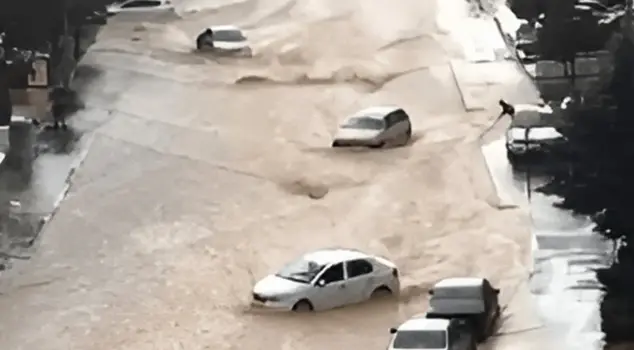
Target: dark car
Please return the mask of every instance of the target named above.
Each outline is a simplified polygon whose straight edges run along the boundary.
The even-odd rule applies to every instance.
[[[429,303],[430,307],[425,317],[430,318],[455,319],[462,319],[468,322],[478,342],[483,342],[495,333],[497,324],[501,314],[501,310],[498,300],[499,289],[494,288],[488,280],[484,278],[470,278],[450,278],[442,280],[435,285],[429,292],[431,296]]]
[[[541,24],[538,19],[537,21],[532,21],[520,20],[520,25],[516,32],[515,47],[521,59],[538,55],[539,53],[538,34]]]

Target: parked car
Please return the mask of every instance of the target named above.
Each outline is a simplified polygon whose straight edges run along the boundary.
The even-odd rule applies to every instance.
[[[507,159],[513,164],[527,157],[543,154],[552,146],[565,140],[564,136],[554,127],[511,127],[507,130],[506,139]]]
[[[370,255],[359,251],[346,249],[325,249],[306,254],[290,263],[274,274],[269,275],[257,282],[253,289],[253,295],[252,306],[282,310],[305,311],[324,310],[365,301],[374,297],[399,294],[400,289],[399,272],[395,264],[382,257]]]
[[[252,52],[247,39],[242,30],[235,26],[227,25],[221,26],[213,26],[206,29],[200,34],[198,36],[196,40],[196,46],[198,51],[210,51],[216,53],[238,54],[245,56],[251,56]]]
[[[424,315],[419,315],[408,320],[396,328],[391,328],[389,333],[393,334],[387,350],[402,350],[406,349],[411,350],[436,349],[459,350],[477,350],[476,340],[469,326],[465,320],[461,319],[438,319],[428,318]]]
[[[362,110],[349,117],[341,124],[332,144],[332,147],[361,146],[365,147],[378,148],[386,146],[403,146],[407,144],[411,138],[412,134],[412,128],[409,116],[403,109],[395,106],[378,106]]]
[[[429,303],[429,309],[425,317],[433,319],[460,319],[468,322],[475,337],[478,342],[483,342],[493,335],[500,317],[501,311],[498,300],[500,290],[493,287],[487,279],[483,278],[469,277],[465,278],[448,278],[436,283],[429,293],[431,297]]]
[[[578,11],[592,11],[601,13],[605,13],[611,10],[605,5],[602,2],[594,0],[577,0],[575,3],[575,9]]]
[[[170,0],[128,0],[122,2],[113,4],[107,7],[107,12],[109,16],[111,16],[123,13],[156,13],[173,11],[174,7]]]
[[[565,141],[565,137],[559,133],[554,125],[557,121],[561,122],[562,117],[554,115],[560,113],[564,113],[568,108],[576,103],[570,98],[566,98],[559,104],[553,102],[549,104],[537,105],[515,105],[511,123],[506,132],[506,148],[508,161],[513,165],[520,161],[536,158],[538,156],[546,154],[549,148]]]
[[[537,34],[541,26],[540,22],[536,21],[519,20],[520,24],[516,32],[516,36],[515,45],[516,49],[522,52],[528,56],[537,55],[539,52],[539,48],[537,38]]]

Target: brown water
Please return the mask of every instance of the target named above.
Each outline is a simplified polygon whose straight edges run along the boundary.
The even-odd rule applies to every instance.
[[[14,270],[1,284],[0,348],[13,350],[66,349],[324,349],[384,349],[388,340],[388,328],[425,309],[427,288],[441,277],[483,275],[502,287],[507,319],[502,333],[521,333],[539,326],[532,315],[524,282],[528,273],[530,242],[527,221],[521,208],[500,209],[480,152],[480,135],[495,117],[500,96],[514,102],[529,102],[536,97],[531,86],[512,62],[469,63],[475,56],[495,57],[499,41],[489,18],[470,18],[469,7],[458,0],[341,1],[323,0],[250,0],[242,1],[178,1],[178,16],[159,16],[136,23],[114,18],[84,62],[101,72],[85,93],[87,106],[96,112],[74,122],[76,128],[95,130],[91,151],[58,215],[47,228],[36,259]],[[394,259],[403,272],[404,293],[398,302],[366,304],[308,316],[256,314],[246,308],[252,283],[304,251],[333,246],[354,247]],[[355,110],[373,104],[399,104],[411,114],[416,139],[406,148],[375,151],[335,150],[328,148],[338,121]],[[220,59],[191,53],[194,36],[206,25],[233,23],[245,27],[256,54],[252,60]],[[498,344],[510,343],[515,348],[540,348],[536,341],[520,347],[518,337],[500,336]],[[309,193],[327,193],[319,200],[309,199]]]

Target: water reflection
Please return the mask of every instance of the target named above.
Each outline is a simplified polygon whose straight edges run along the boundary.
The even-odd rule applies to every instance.
[[[592,57],[576,59],[576,68],[585,70],[588,76],[577,80],[575,88],[598,102],[595,106],[584,106],[572,115],[573,122],[559,130],[570,142],[556,157],[544,163],[549,166],[539,170],[545,177],[543,194],[533,197],[545,204],[544,209],[535,209],[533,200],[532,209],[538,245],[552,251],[569,250],[563,256],[556,254],[538,253],[538,258],[537,275],[544,273],[570,275],[570,282],[560,282],[558,288],[568,291],[568,298],[596,300],[600,307],[588,308],[586,316],[578,315],[574,317],[589,320],[601,318],[600,333],[604,337],[606,349],[626,349],[634,339],[634,252],[627,244],[628,235],[634,228],[630,199],[634,190],[630,190],[632,149],[630,132],[634,127],[630,121],[634,110],[634,101],[630,97],[634,84],[633,78],[634,46],[631,40],[622,40],[619,34],[620,26],[616,24],[607,29],[597,48],[604,46],[604,51],[593,53]],[[527,65],[526,71],[535,77],[542,96],[557,99],[571,92],[570,80],[557,71],[562,66],[551,61]],[[595,338],[596,332],[587,332],[576,337],[589,343],[578,342],[580,348],[588,348],[592,343],[599,346]],[[546,8],[532,10],[515,6],[514,11],[522,11],[527,19],[534,18]],[[533,290],[538,294],[553,294],[552,283]],[[562,310],[558,303],[550,303],[551,307],[570,317],[569,310]],[[576,330],[593,329],[597,327],[577,322]],[[617,102],[618,110],[615,115],[615,105],[609,100]],[[577,311],[584,313],[582,305]],[[603,215],[593,215],[603,210]],[[580,214],[590,214],[592,218]]]
[[[611,245],[593,233],[591,220],[587,216],[573,214],[569,211],[553,206],[562,199],[553,195],[547,195],[536,190],[549,182],[545,159],[540,159],[541,163],[526,163],[523,167],[514,168],[506,161],[504,140],[498,140],[484,146],[483,150],[497,190],[501,198],[505,198],[517,205],[526,205],[530,210],[533,239],[533,273],[530,280],[529,286],[534,298],[537,313],[547,330],[556,341],[552,345],[559,349],[600,349],[602,336],[600,329],[599,304],[602,292],[595,276],[595,270],[608,264],[610,260],[609,252]],[[551,164],[560,164],[551,160]]]
[[[575,112],[574,123],[562,128],[562,132],[569,140],[568,144],[558,153],[567,164],[569,172],[553,171],[548,191],[565,196],[565,205],[570,211],[594,214],[589,226],[593,237],[613,240],[605,246],[612,253],[616,247],[616,254],[610,254],[605,266],[598,266],[596,274],[601,290],[605,291],[600,300],[601,329],[604,333],[606,348],[612,348],[634,340],[634,284],[632,277],[634,273],[634,255],[627,243],[630,233],[634,227],[631,208],[631,195],[634,191],[630,183],[633,174],[629,165],[631,158],[631,145],[632,115],[634,111],[634,103],[629,96],[634,84],[631,77],[634,70],[631,63],[634,59],[634,44],[628,40],[623,40],[615,53],[614,60],[615,74],[610,83],[602,93],[611,96],[616,102],[616,107],[608,104],[583,108]]]

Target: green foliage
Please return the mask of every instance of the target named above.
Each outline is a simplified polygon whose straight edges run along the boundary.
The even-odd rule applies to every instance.
[[[545,13],[546,16],[542,27],[538,34],[539,50],[543,59],[572,63],[579,52],[591,52],[603,49],[614,31],[619,30],[620,20],[618,15],[604,14],[575,10],[575,0],[560,0],[550,2]]]
[[[634,341],[634,246],[634,136],[634,100],[630,96],[634,88],[634,43],[623,39],[615,54],[614,64],[615,68],[613,79],[606,92],[612,97],[608,102],[582,106],[571,112],[570,121],[559,130],[568,140],[567,144],[554,152],[554,158],[564,165],[551,173],[553,181],[542,190],[559,195],[564,198],[560,206],[578,213],[592,215],[596,224],[594,231],[606,238],[619,243],[616,262],[609,267],[598,271],[596,276],[606,290],[601,306],[602,326],[607,341],[614,342]]]

